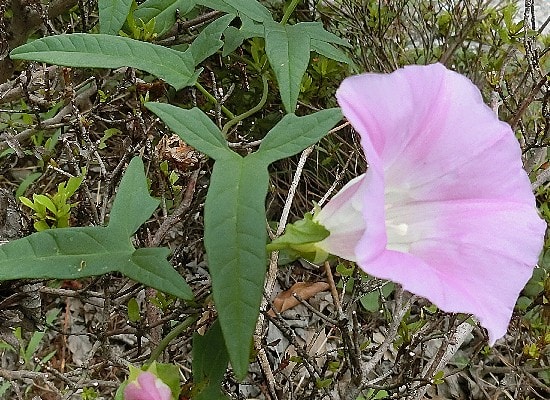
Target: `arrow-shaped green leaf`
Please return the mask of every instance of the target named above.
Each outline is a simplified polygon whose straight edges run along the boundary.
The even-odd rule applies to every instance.
[[[257,152],[244,157],[230,150],[220,131],[212,121],[199,109],[184,110],[167,104],[147,103],[146,107],[160,117],[175,133],[192,146],[216,159],[205,204],[205,226],[204,239],[212,282],[213,294],[228,354],[236,376],[242,379],[247,374],[250,346],[262,296],[267,257],[266,252],[265,199],[269,181],[267,166],[273,161],[293,155],[319,140],[342,117],[339,109],[326,110],[304,117],[297,117],[293,114],[285,116],[266,136]]]
[[[233,152],[234,156],[219,160],[215,163],[205,204],[205,242],[212,282],[213,294],[229,355],[236,376],[241,379],[246,375],[248,368],[249,351],[253,332],[258,317],[266,268],[266,251],[265,200],[269,178],[266,164],[253,155],[243,158]]]
[[[311,50],[316,52],[321,55],[333,60],[351,65],[354,63],[348,56],[345,52],[329,43],[315,39],[311,39]]]
[[[306,31],[298,25],[284,25],[271,21],[264,21],[265,33],[265,50],[271,66],[276,76],[282,101],[287,113],[292,113],[295,111],[300,90],[302,79],[309,63],[310,55],[310,38]]]
[[[346,47],[351,47],[348,41],[326,30],[321,22],[302,22],[297,24],[302,30],[308,34],[311,39],[319,40],[327,43],[331,43]]]
[[[180,89],[194,84],[197,76],[193,57],[191,51],[181,52],[158,45],[123,37],[100,34],[87,34],[76,33],[51,36],[38,39],[14,49],[9,56],[14,59],[34,60],[53,64],[77,67],[108,68],[117,68],[127,66],[146,71],[164,80],[176,89]]]
[[[233,26],[229,26],[224,33],[225,42],[224,43],[222,55],[226,56],[231,53],[242,44],[245,39],[256,37],[264,37],[265,33],[263,24],[257,23],[244,15],[240,15],[239,17],[242,23],[239,29]]]
[[[190,50],[193,56],[196,65],[197,65],[213,54],[223,46],[224,42],[220,38],[223,33],[235,17],[235,15],[230,14],[221,17],[212,22],[204,29],[201,32],[190,45]]]
[[[320,22],[303,22],[298,24],[311,38],[311,50],[326,57],[343,63],[352,64],[351,59],[341,50],[333,45],[334,44],[346,47],[351,47],[351,45],[345,40],[325,30],[323,26]]]
[[[149,195],[146,178],[143,169],[143,162],[136,156],[129,164],[126,172],[121,180],[110,214],[109,229],[122,231],[124,236],[129,238],[151,215],[158,206],[160,201]]]
[[[0,246],[0,281],[27,278],[72,279],[98,275],[118,271],[144,284],[185,299],[192,299],[193,295],[190,288],[184,280],[166,260],[169,250],[160,248],[134,249],[129,236],[148,218],[159,202],[150,197],[147,191],[142,161],[136,157],[131,162],[121,181],[109,227],[81,227],[54,229],[38,232],[24,238],[12,241]],[[122,207],[127,207],[130,212],[122,212]],[[135,216],[129,213],[135,211]]]

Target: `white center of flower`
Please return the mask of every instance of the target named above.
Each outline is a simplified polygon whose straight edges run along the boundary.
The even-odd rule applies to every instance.
[[[406,216],[407,212],[403,212],[407,209],[403,207],[402,204],[406,203],[406,196],[404,191],[393,191],[385,193],[385,215],[387,242],[386,249],[404,252],[409,252],[410,247],[409,226],[406,222],[407,220]]]
[[[388,221],[386,221],[386,227],[387,231],[391,230],[393,235],[400,236],[404,236],[407,234],[408,230],[408,225],[404,223],[398,223],[398,224]]]
[[[404,223],[398,223],[391,221],[386,220],[386,224],[387,242],[386,248],[389,250],[393,250],[403,252],[409,252],[410,246],[409,240],[406,238],[408,230],[408,225]]]

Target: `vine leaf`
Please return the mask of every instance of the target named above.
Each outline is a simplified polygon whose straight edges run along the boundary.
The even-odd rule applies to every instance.
[[[166,47],[119,36],[100,34],[93,34],[73,33],[44,37],[15,48],[10,54],[11,58],[37,61],[60,65],[76,67],[106,68],[133,67],[150,73],[162,79],[178,90],[194,84],[198,75],[195,71],[195,63],[191,51],[180,52]]]
[[[110,222],[107,227],[78,227],[54,229],[38,232],[24,238],[8,242],[0,247],[0,281],[26,278],[65,279],[74,279],[105,274],[111,272],[119,272],[146,285],[190,301],[193,297],[192,291],[185,281],[166,259],[170,250],[163,248],[148,248],[134,249],[130,236],[144,223],[158,205],[158,201],[149,196],[141,158],[135,157],[130,163],[121,181],[111,214]]]
[[[231,22],[236,17],[232,13],[219,18],[212,22],[205,28],[201,32],[190,45],[190,50],[196,65],[197,65],[213,54],[223,46],[224,42],[220,38]]]
[[[285,25],[272,21],[263,21],[266,54],[277,79],[279,90],[283,104],[287,113],[291,113],[295,111],[303,77],[309,64],[310,52],[315,51],[322,55],[335,60],[351,64],[349,57],[334,45],[350,47],[348,42],[325,30],[319,22],[304,22],[293,25]],[[243,20],[243,25],[239,32],[242,39],[258,35],[257,29],[259,25],[252,22]],[[238,42],[238,33],[233,30],[230,35],[233,45]],[[233,47],[229,47],[223,51],[225,53]]]
[[[298,24],[300,26],[308,33],[311,38],[311,50],[326,57],[349,65],[353,64],[352,60],[348,57],[346,53],[339,48],[334,46],[335,45],[351,48],[351,45],[347,41],[325,30],[321,22],[303,22]]]
[[[228,355],[236,377],[242,379],[247,373],[252,336],[259,313],[267,262],[266,244],[267,240],[265,202],[269,181],[268,166],[271,162],[297,153],[320,139],[341,119],[340,109],[329,109],[304,117],[298,117],[293,114],[286,115],[264,138],[258,151],[244,157],[232,151],[228,146],[219,129],[203,112],[196,108],[187,110],[161,103],[145,103],[146,107],[158,116],[187,143],[216,160],[213,169],[204,209],[204,219],[205,223],[204,240],[212,283],[213,295]]]
[[[298,117],[293,114],[286,114],[279,123],[273,127],[263,139],[259,148],[258,152],[268,164],[281,159],[289,157],[299,152],[320,140],[336,123],[342,119],[341,109],[337,108],[323,110],[303,117]]]
[[[233,152],[234,157],[228,157],[215,162],[205,205],[205,226],[204,239],[212,282],[213,295],[227,348],[235,374],[240,379],[244,378],[248,370],[249,355],[253,332],[258,317],[266,269],[266,247],[267,236],[265,222],[265,198],[268,186],[269,176],[266,163],[253,156],[242,157]]]
[[[198,108],[186,109],[163,103],[147,102],[144,106],[154,113],[171,129],[176,133],[188,144],[212,158],[217,159],[222,158],[232,153],[228,146],[226,141],[221,132],[208,116]]]

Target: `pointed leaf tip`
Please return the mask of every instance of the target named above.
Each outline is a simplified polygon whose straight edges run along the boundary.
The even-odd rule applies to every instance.
[[[130,162],[125,173],[122,178],[119,186],[116,195],[110,215],[109,229],[123,229],[125,233],[129,236],[136,232],[139,227],[149,218],[160,202],[149,195],[143,162],[140,157],[134,157]]]

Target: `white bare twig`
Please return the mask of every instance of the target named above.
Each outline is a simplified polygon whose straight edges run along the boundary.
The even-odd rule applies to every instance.
[[[446,348],[443,355],[438,360],[438,357],[432,359],[425,367],[422,373],[424,379],[429,380],[433,378],[434,373],[443,369],[457,352],[465,340],[472,331],[474,326],[466,320],[458,326],[449,340],[442,345],[447,347]],[[418,400],[422,400],[427,390],[428,386],[424,386],[417,390],[416,395],[411,399]]]

